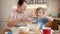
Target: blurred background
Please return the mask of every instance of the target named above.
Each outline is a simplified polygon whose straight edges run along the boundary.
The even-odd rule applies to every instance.
[[[42,8],[46,9],[46,11],[45,15],[53,17],[55,20],[56,18],[57,24],[58,22],[57,29],[60,29],[60,0],[27,0],[28,4],[27,9],[28,13],[34,13],[34,10],[38,7],[44,7]],[[12,9],[16,8],[17,2],[19,0],[0,0],[0,29],[2,29],[6,28],[7,24],[6,25],[8,18],[8,17]],[[54,21],[54,23],[55,23],[55,22]]]

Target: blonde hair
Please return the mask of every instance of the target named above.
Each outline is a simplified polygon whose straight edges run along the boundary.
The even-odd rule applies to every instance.
[[[36,10],[36,14],[38,11],[39,10],[43,9],[44,11],[42,11],[44,15],[45,12],[45,9],[41,7],[38,7]]]

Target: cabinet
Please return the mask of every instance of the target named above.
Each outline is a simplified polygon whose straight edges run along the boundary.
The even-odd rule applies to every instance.
[[[44,4],[49,2],[49,0],[26,0],[28,4]]]
[[[60,7],[58,13],[58,18],[60,18]]]

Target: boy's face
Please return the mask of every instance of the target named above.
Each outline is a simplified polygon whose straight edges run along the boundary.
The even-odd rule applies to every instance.
[[[43,11],[45,10],[41,9],[37,11],[38,16],[43,16],[44,15]]]

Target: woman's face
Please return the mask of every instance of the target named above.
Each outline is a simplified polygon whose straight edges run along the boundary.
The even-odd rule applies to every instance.
[[[24,2],[21,6],[19,4],[17,7],[18,12],[23,13],[26,9],[27,5],[28,4]]]

